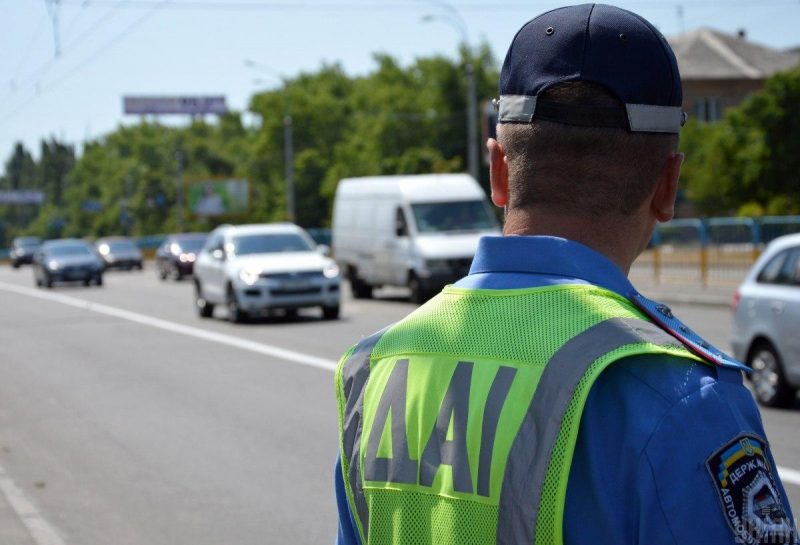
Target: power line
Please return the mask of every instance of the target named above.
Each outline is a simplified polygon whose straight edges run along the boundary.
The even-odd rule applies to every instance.
[[[160,2],[156,2],[149,10],[96,50],[81,62],[65,73],[40,89],[26,101],[0,119],[0,126],[1,126],[18,114],[39,98],[41,94],[51,90],[57,87],[83,69],[112,48],[124,39],[139,26],[145,22],[154,15],[160,9],[166,6],[171,0],[161,0]]]
[[[22,56],[19,62],[14,69],[13,74],[10,80],[10,86],[13,93],[17,88],[17,79],[20,73],[28,59],[33,48],[45,27],[45,23],[47,19],[47,15],[43,14],[33,33],[29,42],[23,50]]]
[[[97,19],[82,33],[75,39],[67,43],[65,48],[67,53],[82,43],[121,8],[125,7],[129,0],[122,0],[124,1],[114,2],[112,8],[107,11]],[[28,87],[45,74],[58,62],[58,57],[51,57],[44,63],[34,70],[21,82],[17,85],[15,91],[23,90]]]
[[[371,11],[399,11],[419,8],[419,4],[411,2],[333,2],[317,3],[313,2],[261,1],[185,0],[185,1],[171,3],[170,9],[240,11],[254,10],[275,11],[354,11],[367,9]],[[723,2],[718,0],[702,0],[694,2],[687,2],[683,5],[688,8],[709,7],[742,8],[756,6],[798,6],[797,0],[727,0]],[[460,11],[497,11],[524,10],[534,6],[547,6],[554,5],[553,1],[534,0],[523,3],[505,2],[491,4],[471,2],[457,5]],[[674,4],[660,0],[637,0],[624,3],[639,8],[675,10]],[[146,8],[157,4],[157,0],[131,0],[128,4],[127,8]],[[92,5],[115,5],[115,0],[92,0]]]

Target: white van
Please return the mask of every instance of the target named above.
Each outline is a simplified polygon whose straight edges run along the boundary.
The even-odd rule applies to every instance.
[[[429,174],[367,177],[344,179],[339,182],[335,197],[332,236],[334,254],[342,270],[349,278],[355,298],[370,298],[374,287],[385,286],[409,286],[413,302],[422,302],[444,286],[467,274],[481,236],[500,234],[499,226],[483,190],[473,178],[465,174]]]

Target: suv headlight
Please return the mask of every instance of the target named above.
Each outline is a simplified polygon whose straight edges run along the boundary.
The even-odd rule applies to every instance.
[[[257,270],[247,269],[242,269],[239,273],[239,277],[245,284],[249,285],[253,285],[260,277],[261,271]]]
[[[331,279],[338,277],[340,273],[340,270],[338,266],[335,262],[331,262],[324,267],[322,272],[325,277]]]

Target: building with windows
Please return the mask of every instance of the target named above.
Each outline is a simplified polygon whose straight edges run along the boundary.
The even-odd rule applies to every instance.
[[[705,121],[720,120],[725,109],[739,104],[752,93],[762,88],[766,79],[778,72],[800,66],[800,54],[797,50],[785,51],[774,49],[748,41],[744,31],[731,35],[708,28],[702,28],[667,39],[676,54],[683,85],[683,109],[692,117]]]

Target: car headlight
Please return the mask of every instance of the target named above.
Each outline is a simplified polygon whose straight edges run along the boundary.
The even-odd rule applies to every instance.
[[[59,265],[57,261],[53,260],[52,260],[47,263],[47,267],[51,270],[55,271],[59,269]]]
[[[331,262],[324,267],[322,272],[325,277],[331,279],[338,277],[340,273],[340,270],[337,264],[333,262]]]
[[[181,253],[179,256],[179,261],[183,263],[194,262],[196,257],[195,254],[191,253]]]
[[[261,271],[249,269],[242,269],[239,273],[239,277],[244,283],[248,285],[252,285],[259,279]]]

